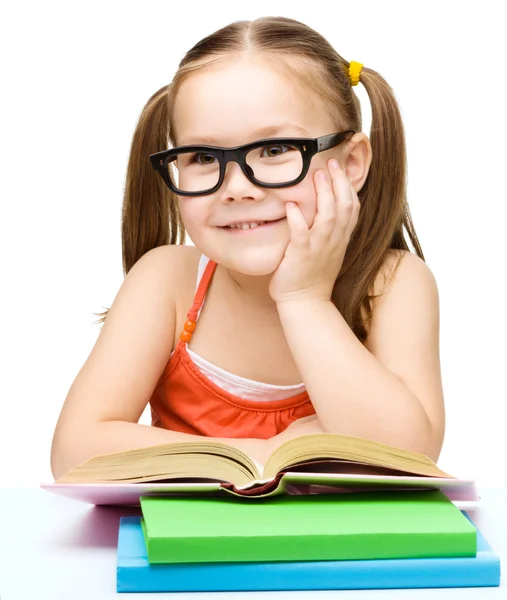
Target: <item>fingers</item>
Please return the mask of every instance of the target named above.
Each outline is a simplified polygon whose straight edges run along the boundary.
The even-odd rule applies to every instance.
[[[360,205],[357,195],[344,171],[336,159],[332,159],[327,162],[328,172],[318,169],[315,175],[317,194],[317,215],[315,220],[318,224],[323,237],[330,237],[338,227],[344,232],[351,231],[357,221]]]
[[[286,202],[286,214],[292,241],[300,245],[310,244],[310,235],[314,234],[325,239],[330,239],[337,231],[337,227],[341,234],[349,232],[350,234],[356,223],[360,207],[359,199],[346,174],[336,159],[330,159],[327,164],[327,170],[319,169],[314,173],[314,181],[317,193],[317,214],[310,230],[298,205],[293,202]]]
[[[323,170],[318,169],[315,174],[315,181],[317,193],[317,214],[314,223],[324,238],[329,238],[334,230],[337,218],[337,203],[335,197],[334,184],[331,179],[330,174]]]
[[[291,241],[301,246],[307,245],[309,241],[309,230],[305,219],[298,205],[293,202],[286,202],[286,212]]]

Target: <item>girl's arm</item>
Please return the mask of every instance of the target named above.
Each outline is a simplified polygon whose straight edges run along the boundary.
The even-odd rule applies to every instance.
[[[152,249],[140,258],[127,275],[112,305],[95,345],[68,392],[55,429],[51,450],[51,469],[56,480],[71,468],[98,454],[104,454],[169,442],[197,440],[203,437],[137,424],[170,357],[175,325],[175,304],[173,291],[181,279],[186,261],[180,259],[183,248],[169,245]],[[255,439],[210,438],[233,445],[263,463],[267,440]]]
[[[366,345],[362,345],[331,301],[313,300],[296,300],[278,304],[278,309],[287,340],[323,428],[327,432],[333,432],[372,439],[387,444],[423,453],[436,462],[443,443],[445,420],[444,404],[439,361],[439,315],[438,292],[435,280],[427,265],[417,256],[406,252],[387,292],[374,310],[370,332]]]
[[[173,442],[185,442],[203,440],[202,436],[172,431],[156,427],[123,421],[106,421],[88,425],[86,429],[82,428],[77,437],[72,440],[68,440],[62,435],[54,437],[51,455],[51,466],[53,475],[56,480],[74,466],[83,462],[96,455],[112,453],[130,449],[144,447]],[[222,442],[233,446],[241,450],[259,462],[264,463],[270,453],[266,442],[270,440],[237,438],[210,438],[206,439]]]

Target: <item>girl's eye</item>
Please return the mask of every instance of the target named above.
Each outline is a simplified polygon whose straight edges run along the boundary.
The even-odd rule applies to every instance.
[[[262,149],[268,151],[267,157],[274,157],[281,156],[279,155],[286,153],[282,150],[279,150],[284,148],[289,150],[294,148],[284,144],[279,144],[275,145],[272,145],[266,146]]]
[[[197,153],[193,154],[190,160],[191,163],[195,163],[202,164],[206,165],[213,164],[213,160],[216,158],[212,155],[203,153]],[[203,160],[201,161],[200,159],[202,156]],[[212,160],[207,160],[210,159]]]

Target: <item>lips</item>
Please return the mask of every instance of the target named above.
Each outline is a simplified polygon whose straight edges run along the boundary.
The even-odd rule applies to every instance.
[[[241,229],[245,230],[247,229],[254,228],[268,224],[275,223],[285,218],[286,217],[280,217],[282,218],[267,220],[260,219],[258,220],[254,220],[236,221],[220,227],[226,229]]]
[[[223,226],[218,228],[231,234],[247,234],[256,231],[263,231],[268,230],[276,226],[277,223],[284,221],[286,218],[286,216],[276,220],[266,221],[262,224],[250,226],[244,225],[240,227],[236,226]]]

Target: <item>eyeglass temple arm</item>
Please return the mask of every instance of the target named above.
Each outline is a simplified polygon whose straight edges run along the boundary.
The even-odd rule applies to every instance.
[[[323,136],[317,138],[317,152],[321,152],[336,146],[347,138],[355,134],[355,130],[349,130],[336,134],[331,134]]]

